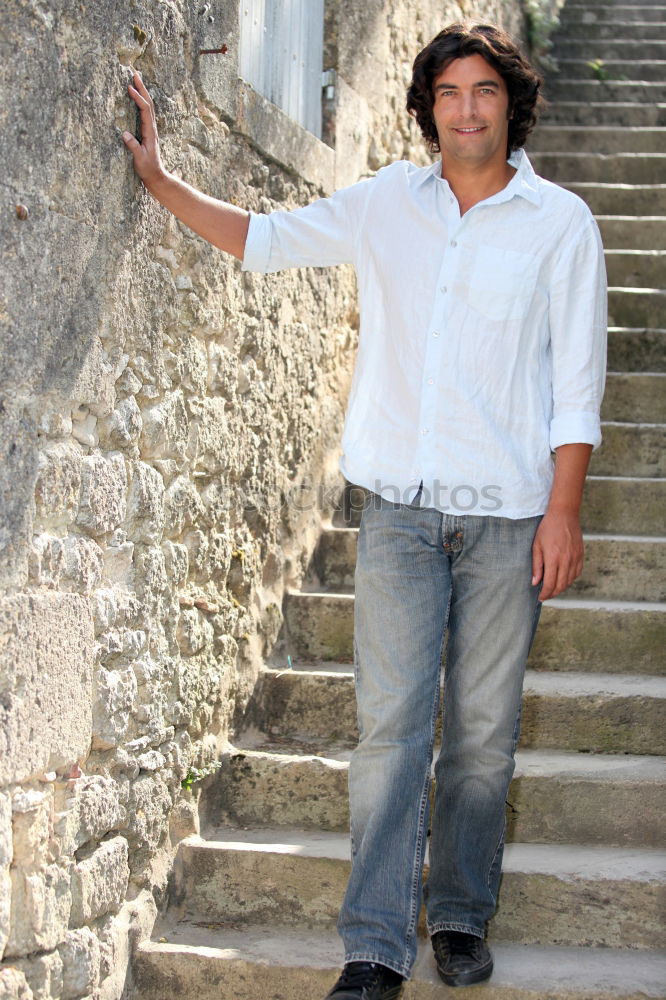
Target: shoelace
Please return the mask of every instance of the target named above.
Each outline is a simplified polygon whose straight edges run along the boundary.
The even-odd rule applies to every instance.
[[[344,987],[355,988],[374,985],[379,977],[380,971],[380,967],[377,963],[360,962],[351,963],[345,967],[339,981],[339,985]]]
[[[462,932],[451,932],[449,938],[449,949],[451,953],[467,955],[473,956],[479,946],[480,939]]]

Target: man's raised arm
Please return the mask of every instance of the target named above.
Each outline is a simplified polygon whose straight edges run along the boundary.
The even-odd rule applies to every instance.
[[[228,203],[207,196],[166,171],[161,161],[153,101],[137,71],[133,77],[134,86],[128,84],[128,92],[138,106],[141,117],[142,143],[127,131],[122,133],[122,139],[133,155],[134,169],[148,190],[158,201],[195,232],[216,247],[243,260],[250,217],[248,212]]]

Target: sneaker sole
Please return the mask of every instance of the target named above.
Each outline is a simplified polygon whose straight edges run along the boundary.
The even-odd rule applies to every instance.
[[[463,986],[470,985],[484,981],[491,976],[493,969],[493,959],[478,969],[467,972],[455,973],[446,973],[438,965],[437,970],[440,977],[445,984],[449,986]]]

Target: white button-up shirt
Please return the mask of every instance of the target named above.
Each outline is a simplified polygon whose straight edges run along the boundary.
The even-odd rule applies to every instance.
[[[508,160],[518,170],[504,189],[460,215],[459,205],[441,171],[441,160],[425,168],[400,160],[380,169],[376,175],[296,210],[251,215],[242,269],[266,273],[292,267],[353,263],[358,279],[361,315],[358,351],[343,433],[340,468],[345,478],[395,502],[410,503],[423,481],[420,504],[451,513],[522,518],[545,512],[552,485],[554,448],[567,443],[586,442],[597,448],[601,441],[599,413],[605,378],[607,325],[606,277],[601,239],[594,218],[580,197],[536,175],[523,149]]]

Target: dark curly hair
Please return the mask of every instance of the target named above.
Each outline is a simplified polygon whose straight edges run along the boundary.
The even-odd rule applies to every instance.
[[[507,155],[523,146],[545,103],[540,91],[544,80],[525,58],[509,35],[498,26],[482,23],[454,23],[442,30],[417,56],[413,65],[412,80],[407,92],[406,111],[416,119],[429,150],[434,153],[440,151],[438,135],[432,113],[433,101],[432,82],[453,59],[479,54],[493,67],[504,80],[509,96],[508,146]]]

